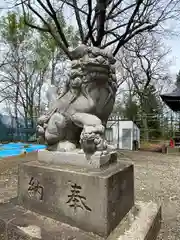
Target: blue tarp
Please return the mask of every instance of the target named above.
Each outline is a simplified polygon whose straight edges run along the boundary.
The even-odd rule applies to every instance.
[[[31,144],[15,143],[9,143],[7,144],[1,144],[0,147],[0,159],[1,157],[16,156],[22,154],[23,152],[27,152],[28,153],[36,151],[42,149],[46,149],[46,146],[45,145]],[[28,144],[28,148],[27,146]]]

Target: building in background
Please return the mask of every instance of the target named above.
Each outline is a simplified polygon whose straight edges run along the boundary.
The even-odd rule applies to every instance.
[[[111,144],[116,145],[117,149],[132,150],[136,150],[140,148],[140,130],[137,126],[133,121],[129,121],[121,120],[118,118],[110,118],[107,123],[105,135],[106,135],[106,139],[110,145]]]

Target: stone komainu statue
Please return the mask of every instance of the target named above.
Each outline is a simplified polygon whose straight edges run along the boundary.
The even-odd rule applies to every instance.
[[[49,150],[58,151],[71,151],[79,148],[79,142],[81,146],[85,153],[107,152],[107,144],[104,138],[104,134],[105,126],[113,108],[117,87],[115,71],[115,60],[113,56],[98,48],[94,47],[90,47],[83,45],[81,45],[72,51],[71,50],[72,62],[71,72],[69,79],[66,83],[62,94],[56,98],[47,112],[38,119],[37,132],[39,138],[47,144]]]

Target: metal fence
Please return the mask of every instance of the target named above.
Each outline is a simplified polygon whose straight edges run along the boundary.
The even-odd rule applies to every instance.
[[[136,134],[134,129],[130,129],[134,132],[133,133],[132,137],[130,139],[130,130],[127,129],[122,130],[121,127],[121,123],[122,119],[118,115],[114,115],[109,118],[107,125],[106,131],[105,133],[107,141],[111,144],[113,144],[118,148],[116,149],[123,148],[130,148],[130,143],[132,144]],[[14,124],[8,126],[1,121],[0,122],[0,142],[9,142],[13,141],[14,142],[18,141],[25,142],[31,142],[36,141],[36,118],[34,118],[33,121],[33,126],[32,128],[32,124],[28,127],[25,128],[21,123],[18,127]],[[160,138],[151,138],[147,139],[144,137],[144,133],[146,130],[141,127],[140,130],[140,141],[143,142],[160,143],[158,142],[166,141],[173,137],[179,128],[179,123],[177,118],[175,119],[170,118],[167,120],[166,118],[166,123],[165,125],[162,118],[161,130],[162,134],[161,134]],[[154,132],[157,130],[149,127],[148,131],[150,132]],[[127,121],[127,118],[122,120]],[[120,146],[120,143],[125,144]],[[120,130],[121,128],[121,132],[120,134]],[[122,131],[124,131],[123,133],[122,135]],[[136,123],[138,122],[137,120]]]
[[[0,117],[0,142],[15,142],[19,141],[24,142],[31,142],[36,141],[36,119],[34,120],[33,125],[33,127],[31,123],[28,127],[25,127],[25,125],[21,120],[21,122],[17,124],[14,118],[10,119],[9,118],[11,117],[7,116],[4,119],[2,114]],[[32,124],[32,121],[31,122]]]
[[[12,128],[14,129],[8,128],[4,128],[0,130],[1,131],[0,138],[0,142],[15,142],[19,141],[24,142],[32,142],[36,141],[36,136],[35,129],[33,128]]]

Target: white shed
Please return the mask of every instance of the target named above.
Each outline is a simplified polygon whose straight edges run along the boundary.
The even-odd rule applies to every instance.
[[[133,121],[128,121],[120,120],[116,119],[118,120],[110,120],[107,122],[106,131],[105,133],[107,141],[111,144],[112,144],[116,145],[118,149],[134,150],[134,144],[137,143],[137,148],[140,148],[140,130],[137,126]]]

